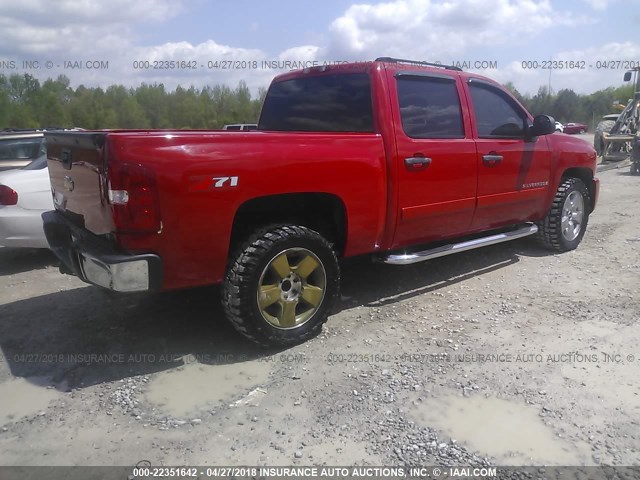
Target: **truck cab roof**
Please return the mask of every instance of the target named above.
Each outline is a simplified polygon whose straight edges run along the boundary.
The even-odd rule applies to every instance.
[[[496,85],[500,85],[499,83],[487,77],[477,74],[469,72],[465,72],[460,68],[456,66],[423,61],[419,61],[387,57],[379,57],[373,61],[338,63],[324,63],[324,64],[284,73],[277,76],[273,79],[273,83],[280,82],[308,75],[347,73],[369,73],[371,69],[380,68],[384,68],[388,70],[405,71],[422,71],[442,75],[454,77],[460,76],[464,78],[475,78]]]

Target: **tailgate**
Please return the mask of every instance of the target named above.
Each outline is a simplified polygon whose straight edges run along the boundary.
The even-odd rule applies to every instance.
[[[111,233],[113,229],[113,220],[111,208],[106,196],[107,188],[107,157],[105,143],[107,133],[83,132],[66,132],[62,133],[46,133],[48,165],[55,208],[62,213],[78,227],[85,228],[97,235]]]

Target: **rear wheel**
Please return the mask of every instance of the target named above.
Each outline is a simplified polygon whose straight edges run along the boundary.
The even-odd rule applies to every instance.
[[[228,270],[222,291],[224,308],[228,319],[240,333],[257,343],[268,346],[285,346],[303,342],[319,332],[338,294],[340,277],[338,261],[330,244],[318,233],[305,227],[292,225],[266,228],[252,235],[240,248]]]
[[[566,178],[559,187],[554,198],[551,208],[544,219],[538,223],[538,240],[544,247],[561,252],[572,250],[576,248],[582,240],[587,226],[590,210],[590,198],[588,190],[582,180],[575,178]]]

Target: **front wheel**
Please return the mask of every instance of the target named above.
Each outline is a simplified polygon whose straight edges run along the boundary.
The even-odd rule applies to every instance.
[[[575,178],[566,178],[558,188],[551,207],[545,218],[538,223],[538,240],[546,248],[560,252],[576,249],[583,237],[586,229],[590,212],[590,197],[589,192],[582,180]]]
[[[330,244],[318,233],[305,227],[292,225],[267,228],[255,233],[240,248],[228,270],[222,290],[222,301],[227,317],[238,331],[251,340],[264,346],[285,346],[304,342],[319,332],[338,294],[340,277],[338,261]]]

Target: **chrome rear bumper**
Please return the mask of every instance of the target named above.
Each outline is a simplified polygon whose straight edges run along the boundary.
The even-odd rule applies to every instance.
[[[42,215],[45,233],[51,249],[61,261],[65,270],[77,276],[84,281],[101,287],[120,292],[128,292],[158,290],[162,288],[162,262],[159,256],[152,254],[134,254],[118,251],[104,239],[76,226],[57,211],[49,211]]]

